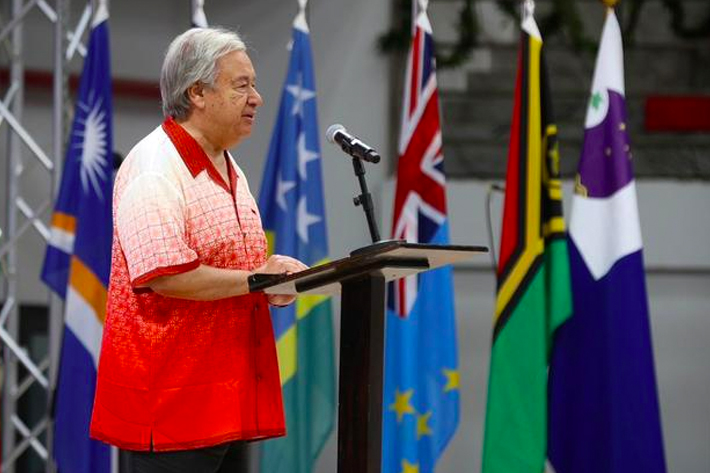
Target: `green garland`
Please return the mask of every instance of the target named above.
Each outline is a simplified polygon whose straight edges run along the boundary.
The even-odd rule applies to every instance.
[[[445,55],[440,52],[440,48],[435,48],[438,68],[455,67],[463,63],[476,45],[478,33],[478,21],[473,4],[475,0],[465,0],[460,13],[460,19],[458,25],[458,40],[449,54]],[[401,51],[407,51],[411,42],[412,7],[411,0],[398,0],[395,11],[395,16],[398,20],[396,27],[383,35],[379,39],[379,45],[382,52]]]
[[[683,39],[695,39],[710,37],[710,8],[704,19],[696,27],[687,27],[685,24],[685,11],[683,6],[681,0],[662,0],[663,5],[669,10],[671,16],[670,25],[675,35]],[[644,0],[636,0],[639,1],[646,1]]]
[[[586,35],[576,0],[551,0],[552,6],[551,12],[540,19],[539,24],[544,37],[549,38],[559,34],[563,36],[576,51],[594,50],[596,45],[593,39]],[[458,40],[448,54],[442,54],[439,48],[434,48],[437,52],[437,64],[440,68],[455,67],[465,62],[477,43],[478,31],[478,21],[474,5],[475,0],[464,0],[460,13],[460,20],[458,26]],[[408,49],[411,38],[411,0],[397,0],[395,11],[396,26],[379,38],[379,45],[382,52],[404,51]],[[693,27],[686,26],[685,8],[682,0],[660,0],[670,14],[669,23],[672,30],[678,38],[690,40],[710,37],[710,5],[703,20]],[[640,16],[648,0],[624,0],[620,5],[625,14],[622,28],[627,42],[632,44]],[[521,2],[517,0],[495,0],[499,8],[517,21],[520,21],[519,10]]]
[[[692,40],[710,37],[710,6],[704,18],[695,26],[691,27],[686,25],[686,13],[682,0],[661,0],[662,5],[669,11],[669,24],[675,36],[685,40]],[[628,42],[632,42],[634,38],[634,34],[642,11],[648,0],[626,0],[629,4],[628,18],[624,25],[624,37]]]

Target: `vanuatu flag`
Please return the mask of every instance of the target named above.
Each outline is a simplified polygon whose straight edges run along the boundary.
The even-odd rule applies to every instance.
[[[497,295],[489,381],[482,468],[484,473],[542,472],[545,464],[547,439],[547,388],[549,355],[554,331],[571,315],[571,296],[567,245],[562,214],[562,193],[559,175],[559,158],[555,126],[552,121],[549,94],[547,88],[541,37],[532,15],[527,15],[522,24],[517,81],[509,148],[501,246],[497,272]]]
[[[309,31],[303,10],[295,19],[290,62],[261,188],[259,203],[271,253],[293,256],[311,266],[323,262],[328,256],[326,225],[318,133],[315,84]],[[261,449],[261,473],[308,473],[333,428],[335,405],[335,387],[331,299],[320,296],[302,296],[290,307],[271,310],[277,344],[287,428],[287,437],[266,442]]]

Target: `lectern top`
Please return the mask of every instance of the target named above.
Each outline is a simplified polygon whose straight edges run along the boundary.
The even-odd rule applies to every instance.
[[[484,246],[420,244],[394,240],[381,242],[353,251],[350,256],[310,268],[304,271],[288,275],[274,275],[260,274],[254,276],[250,291],[262,291],[272,294],[304,294],[335,295],[340,294],[341,281],[360,277],[372,273],[382,274],[388,282],[446,265],[468,260],[476,254],[488,253],[488,249]]]

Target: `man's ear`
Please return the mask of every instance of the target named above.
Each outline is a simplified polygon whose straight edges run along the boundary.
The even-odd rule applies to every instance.
[[[195,108],[200,109],[204,109],[205,105],[204,93],[205,89],[205,85],[200,82],[195,82],[186,90],[186,94],[188,99]]]

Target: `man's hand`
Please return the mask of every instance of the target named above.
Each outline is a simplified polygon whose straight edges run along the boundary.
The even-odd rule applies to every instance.
[[[308,266],[296,259],[288,256],[280,255],[272,255],[264,265],[254,270],[254,273],[277,274],[290,274],[308,269]],[[274,294],[269,294],[267,297],[270,304],[276,306],[282,307],[290,304],[294,302],[297,296],[296,295]]]
[[[309,267],[296,259],[288,256],[280,255],[273,255],[268,258],[265,264],[260,267],[255,269],[252,273],[279,274],[289,274],[307,269]]]

